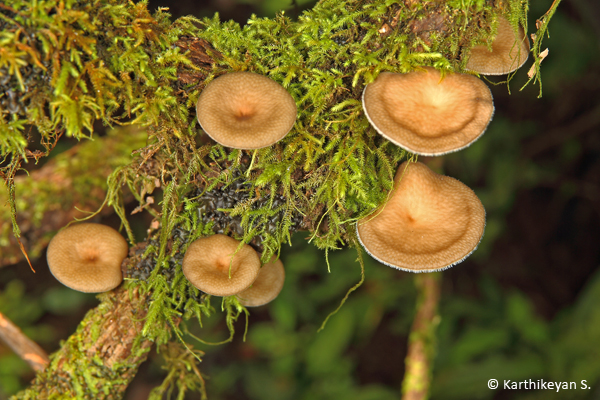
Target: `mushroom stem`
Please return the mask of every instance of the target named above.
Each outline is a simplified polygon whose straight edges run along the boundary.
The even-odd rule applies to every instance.
[[[6,343],[18,356],[29,364],[36,372],[44,370],[49,363],[49,359],[45,351],[29,338],[14,324],[5,316],[0,312],[0,339]]]
[[[435,345],[435,330],[439,322],[438,307],[440,292],[441,273],[436,272],[416,275],[415,282],[418,291],[417,310],[410,333],[408,351],[405,361],[405,376],[402,384],[403,400],[423,400],[428,398]]]

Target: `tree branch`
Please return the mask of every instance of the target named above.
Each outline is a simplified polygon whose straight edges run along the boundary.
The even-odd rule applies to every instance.
[[[417,310],[409,338],[409,347],[407,356],[405,360],[406,371],[402,386],[403,400],[422,400],[427,399],[431,380],[433,358],[435,350],[435,330],[439,322],[438,309],[440,290],[441,273],[423,273],[415,276],[415,283],[418,289]]]
[[[112,292],[100,295],[101,303],[94,309],[88,312],[76,331],[62,346],[60,350],[51,355],[49,368],[38,374],[29,388],[12,397],[12,400],[23,399],[44,399],[59,395],[63,398],[92,399],[113,399],[122,398],[124,391],[135,375],[140,364],[145,361],[153,342],[148,338],[143,337],[141,332],[145,322],[148,294],[140,294],[138,289],[128,290],[122,287]]]
[[[106,195],[107,187],[106,180],[115,168],[129,162],[133,150],[144,146],[146,133],[140,129],[130,128],[111,132],[108,136],[85,142],[77,145],[54,158],[41,168],[29,174],[15,178],[17,202],[17,221],[22,232],[21,240],[30,257],[37,258],[46,246],[54,233],[75,219],[86,217],[89,213],[97,210],[102,204]],[[9,207],[1,207],[0,212],[0,267],[13,264],[24,258],[11,228],[11,213]],[[8,201],[8,193],[3,189],[0,193],[0,204],[5,205]],[[101,215],[111,214],[113,210],[107,207],[102,210]],[[97,156],[104,153],[104,157]]]

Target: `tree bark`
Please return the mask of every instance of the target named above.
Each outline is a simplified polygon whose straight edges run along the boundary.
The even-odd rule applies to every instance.
[[[440,294],[440,287],[441,273],[424,273],[416,276],[415,281],[418,291],[417,310],[409,337],[408,353],[405,360],[406,371],[402,386],[403,400],[424,400],[428,398],[431,380],[433,360],[435,352],[435,329],[439,323],[438,306]]]
[[[49,367],[38,374],[29,388],[12,397],[13,400],[22,399],[37,400],[51,398],[59,395],[63,398],[90,399],[117,399],[122,397],[125,390],[135,374],[140,364],[145,361],[153,343],[150,338],[146,338],[141,335],[147,308],[148,294],[141,294],[138,289],[129,290],[124,288],[120,288],[112,292],[100,296],[101,304],[87,314],[80,324],[76,332],[65,342],[57,352],[51,355]]]

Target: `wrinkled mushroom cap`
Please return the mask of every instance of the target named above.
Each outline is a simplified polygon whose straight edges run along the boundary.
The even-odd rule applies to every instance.
[[[528,40],[522,27],[519,27],[519,38],[517,39],[515,32],[509,21],[504,17],[499,16],[498,22],[497,34],[492,43],[490,52],[487,45],[477,45],[472,48],[466,66],[467,69],[485,75],[503,75],[514,71],[522,66],[526,61],[528,57],[530,48]]]
[[[449,73],[442,78],[440,72],[428,67],[423,70],[405,74],[381,73],[374,82],[365,87],[362,98],[364,111],[369,121],[380,134],[395,144],[413,153],[430,156],[435,156],[457,151],[468,146],[481,136],[492,118],[494,109],[492,96],[490,90],[480,79],[467,74]]]
[[[227,296],[234,295],[248,288],[257,278],[261,264],[259,257],[255,250],[245,243],[238,252],[240,242],[225,235],[218,234],[198,239],[189,245],[182,263],[183,272],[187,279],[197,288],[206,293],[217,296]]]
[[[470,188],[453,178],[436,174],[422,163],[409,163],[405,162],[399,168],[394,181],[395,189],[387,203],[372,214],[358,222],[357,231],[360,242],[370,255],[386,265],[411,272],[428,272],[448,268],[462,261],[475,250],[483,235],[485,224],[485,210],[479,199]]]
[[[128,245],[124,238],[114,229],[108,226],[92,223],[80,223],[66,228],[57,233],[48,245],[47,260],[50,270],[57,280],[69,288],[88,293],[96,293],[108,291],[118,286],[122,280],[121,263],[128,255]]]
[[[251,287],[237,294],[239,300],[242,305],[250,307],[262,306],[270,302],[276,298],[283,288],[285,277],[285,273],[283,265],[280,260],[271,260],[271,262],[264,264],[261,268],[258,276]]]
[[[269,146],[280,140],[288,133],[295,123],[297,112],[295,101],[292,97],[280,84],[265,76],[249,72],[233,72],[221,76],[209,83],[199,96],[196,108],[198,120],[204,131],[213,139],[224,146],[240,149],[255,149]]]

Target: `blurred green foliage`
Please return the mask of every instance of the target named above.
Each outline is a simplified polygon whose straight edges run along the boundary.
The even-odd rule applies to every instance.
[[[274,17],[276,13],[282,10],[288,10],[293,9],[296,7],[300,8],[304,8],[316,2],[315,0],[237,0],[236,3],[239,4],[250,4],[260,11],[256,13],[260,15],[260,16],[270,18]]]
[[[600,380],[600,351],[595,344],[600,342],[600,310],[596,306],[600,300],[600,271],[598,271],[588,284],[575,304],[563,310],[553,321],[547,322],[537,316],[529,299],[517,291],[504,293],[495,281],[489,277],[482,280],[480,287],[484,300],[477,302],[459,298],[445,299],[441,306],[441,313],[444,317],[439,330],[439,351],[434,374],[433,399],[492,399],[496,392],[487,388],[487,380],[494,378],[501,382],[501,389],[503,380],[522,381],[543,379],[547,382],[577,382],[578,389],[582,379],[595,390],[572,390],[557,392],[549,390],[537,391],[522,391],[511,397],[517,399],[591,399],[596,397]]]
[[[43,313],[43,309],[40,304],[38,299],[25,296],[25,284],[19,280],[11,280],[0,293],[0,312],[20,327],[29,334],[33,334],[32,333],[40,339],[42,335],[35,335],[38,329],[47,331],[49,327],[40,326],[33,329],[32,325]],[[22,388],[21,376],[27,375],[31,375],[30,367],[7,347],[0,343],[0,399],[4,399],[8,395],[14,393]],[[18,303],[18,307],[14,306]]]

